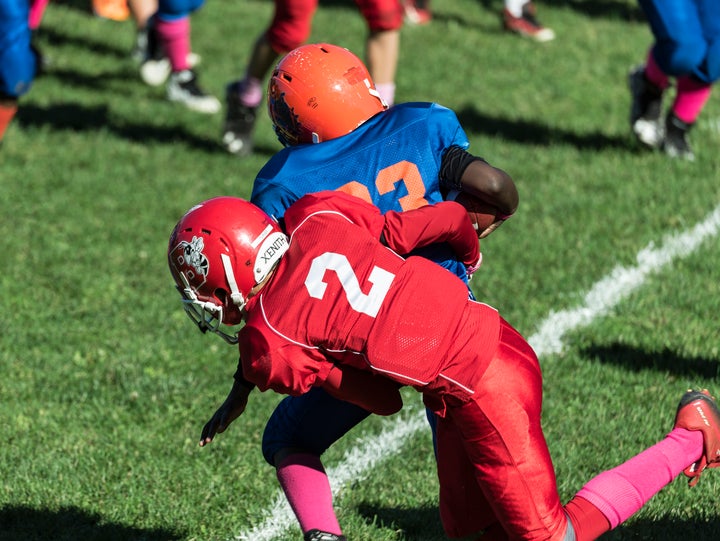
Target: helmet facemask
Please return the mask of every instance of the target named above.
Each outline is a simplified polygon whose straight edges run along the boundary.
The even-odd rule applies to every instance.
[[[237,332],[231,333],[224,331],[222,327],[225,311],[223,305],[215,302],[201,300],[194,289],[189,283],[184,273],[180,272],[180,277],[185,287],[183,288],[176,286],[181,295],[184,311],[203,333],[210,332],[218,335],[229,344],[237,344],[238,340],[237,336]],[[237,307],[240,311],[244,307],[245,301],[243,300],[242,305]]]

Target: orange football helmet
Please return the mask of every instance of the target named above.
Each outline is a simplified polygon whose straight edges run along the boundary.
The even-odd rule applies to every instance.
[[[220,324],[236,325],[242,322],[242,312],[251,290],[268,276],[288,247],[288,240],[276,221],[257,207],[245,200],[233,197],[218,197],[201,203],[189,210],[177,224],[170,238],[168,249],[168,261],[171,274],[182,297],[185,311],[203,332],[212,331],[231,343],[237,343],[236,335],[220,330]]]
[[[387,105],[380,96],[365,65],[356,55],[341,47],[325,43],[300,46],[289,53],[276,66],[269,81],[268,96],[268,108],[278,138],[285,146],[326,141],[349,133],[372,116],[386,109]]]

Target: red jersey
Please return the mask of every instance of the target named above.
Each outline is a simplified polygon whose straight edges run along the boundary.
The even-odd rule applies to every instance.
[[[263,390],[272,389],[282,394],[298,395],[323,382],[334,363],[345,364],[381,374],[425,393],[427,405],[442,414],[446,394],[464,401],[471,400],[475,385],[497,350],[500,322],[496,309],[468,299],[467,286],[453,274],[421,256],[405,258],[397,255],[431,243],[447,241],[466,265],[476,264],[480,256],[477,237],[463,207],[453,202],[444,202],[410,211],[381,214],[377,208],[354,197],[336,192],[323,192],[302,197],[285,212],[285,225],[291,241],[271,280],[248,302],[246,323],[238,335],[244,377]]]

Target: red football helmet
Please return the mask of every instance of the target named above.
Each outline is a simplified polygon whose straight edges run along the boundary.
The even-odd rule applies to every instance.
[[[250,202],[234,197],[218,197],[204,202],[190,209],[177,224],[170,238],[168,249],[168,261],[171,273],[181,294],[186,312],[203,332],[210,331],[218,334],[230,343],[235,343],[238,338],[221,330],[219,325],[238,325],[242,319],[242,310],[252,289],[265,279],[288,248],[288,240],[276,221]]]
[[[278,63],[269,81],[268,96],[269,112],[279,139],[286,147],[304,143],[316,143],[339,137],[348,133],[377,113],[387,109],[387,105],[379,95],[366,67],[361,60],[347,49],[329,44],[312,44],[299,47],[290,52]]]

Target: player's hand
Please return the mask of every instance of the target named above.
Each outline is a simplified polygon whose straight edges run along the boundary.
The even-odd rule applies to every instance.
[[[245,387],[234,384],[233,387],[225,400],[212,417],[205,425],[202,432],[199,444],[201,447],[211,443],[216,434],[224,432],[230,424],[244,412],[248,402],[249,390]]]
[[[482,263],[482,253],[480,253],[480,257],[476,263],[472,265],[466,266],[466,272],[469,280],[470,279],[471,279],[473,274],[479,269]]]

